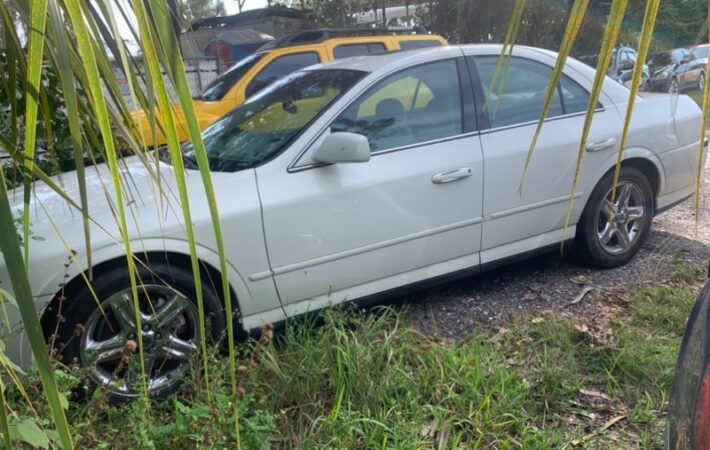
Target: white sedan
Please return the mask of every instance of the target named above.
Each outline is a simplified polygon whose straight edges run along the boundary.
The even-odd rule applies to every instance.
[[[570,58],[526,176],[522,191],[518,191],[526,155],[540,115],[556,53],[516,46],[504,88],[489,89],[502,47],[479,45],[406,52],[342,60],[298,71],[261,92],[204,132],[225,237],[230,284],[238,309],[240,330],[249,330],[342,301],[363,299],[423,282],[430,283],[471,274],[545,250],[560,251],[560,242],[569,242],[583,261],[600,268],[626,264],[646,241],[653,216],[692,196],[700,141],[700,110],[690,98],[649,93],[638,99],[615,201],[611,202],[612,179],[629,90],[607,78],[595,114],[577,190],[570,194],[594,70]],[[32,232],[45,240],[31,242],[30,279],[48,339],[57,329],[54,345],[66,363],[75,360],[90,368],[92,380],[120,399],[136,396],[135,380],[121,359],[136,333],[123,243],[119,242],[107,167],[100,165],[86,170],[92,221],[90,258],[79,214],[47,186],[37,184],[32,201]],[[212,340],[221,338],[225,328],[216,245],[201,177],[195,169],[194,151],[189,144],[183,148],[192,213],[203,271],[203,286],[194,286],[182,215],[176,193],[174,170],[168,158],[146,167],[134,158],[124,160],[124,188],[128,198],[131,244],[140,265],[144,347],[153,395],[163,395],[175,389],[199,343],[195,289],[203,291]],[[26,339],[21,330],[7,340],[11,357],[24,366],[32,361]],[[69,195],[79,198],[74,174],[64,174],[61,181]],[[6,270],[0,265],[0,286],[9,287]],[[564,225],[570,200],[574,205],[569,228]],[[91,262],[91,290],[84,279]],[[102,316],[91,291],[107,311]],[[23,205],[18,191],[16,209]]]

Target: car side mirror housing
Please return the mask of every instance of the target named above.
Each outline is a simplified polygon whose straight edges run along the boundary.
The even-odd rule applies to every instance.
[[[619,70],[622,71],[632,70],[634,67],[634,63],[630,61],[623,61],[619,66]]]
[[[370,159],[370,147],[369,142],[366,136],[360,134],[348,132],[333,132],[327,136],[313,154],[313,159],[319,162],[332,164],[343,163],[349,163],[368,162]]]

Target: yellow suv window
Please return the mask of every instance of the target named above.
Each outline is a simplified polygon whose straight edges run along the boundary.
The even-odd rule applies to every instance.
[[[377,105],[384,99],[396,99],[403,105],[406,111],[419,108],[425,107],[433,97],[433,94],[429,87],[419,79],[411,76],[409,76],[386,85],[377,91],[363,103],[359,107],[357,118],[372,116],[375,114]]]
[[[247,98],[279,79],[285,76],[305,67],[319,63],[319,55],[315,52],[305,52],[303,53],[295,53],[283,55],[278,57],[273,60],[257,74],[246,89],[246,96]]]

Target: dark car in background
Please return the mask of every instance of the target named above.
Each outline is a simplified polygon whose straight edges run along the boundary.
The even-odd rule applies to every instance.
[[[710,450],[710,282],[700,294],[688,320],[680,351],[670,397],[666,442],[666,450]]]
[[[684,48],[679,48],[674,50],[652,54],[647,62],[650,69],[650,83],[653,91],[664,92],[680,92],[692,89],[704,89],[706,77],[705,70],[705,66],[699,58],[689,50]]]
[[[692,53],[699,61],[701,63],[706,65],[708,62],[708,58],[710,47],[707,43],[702,45],[698,45],[690,49]]]
[[[638,57],[636,51],[632,48],[623,46],[614,50],[611,62],[607,74],[611,78],[629,88]],[[648,66],[644,65],[644,70],[640,86],[641,90],[650,90],[650,76]],[[581,56],[577,58],[592,67],[596,67],[598,63],[598,55],[590,55],[588,56]]]

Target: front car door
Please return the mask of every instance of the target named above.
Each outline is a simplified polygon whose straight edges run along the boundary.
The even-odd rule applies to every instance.
[[[332,118],[302,156],[287,165],[274,161],[257,169],[265,232],[273,276],[287,315],[299,314],[327,303],[357,298],[464,269],[478,267],[481,226],[483,174],[481,146],[475,129],[471,86],[465,62],[460,56],[442,60],[413,66],[389,75],[372,84],[372,76],[361,83],[371,85]],[[368,138],[372,153],[370,162],[330,165],[315,164],[309,156],[327,134],[345,131],[363,134]],[[446,55],[460,55],[460,49],[451,49]]]
[[[615,108],[606,109],[600,104],[595,115],[578,190],[570,196],[582,130],[592,81],[583,79],[584,86],[573,80],[575,74],[567,67],[551,107],[520,191],[519,190],[526,158],[541,113],[555,60],[552,55],[533,50],[516,49],[502,90],[490,88],[498,60],[498,54],[491,50],[466,49],[479,81],[477,95],[489,126],[480,132],[485,166],[481,263],[485,264],[503,258],[535,250],[574,237],[576,219],[581,213],[585,192],[592,191],[599,169],[617,149],[618,131],[609,134],[609,130],[618,130],[619,116]],[[568,229],[564,229],[566,215],[571,196],[575,198],[573,218]]]

